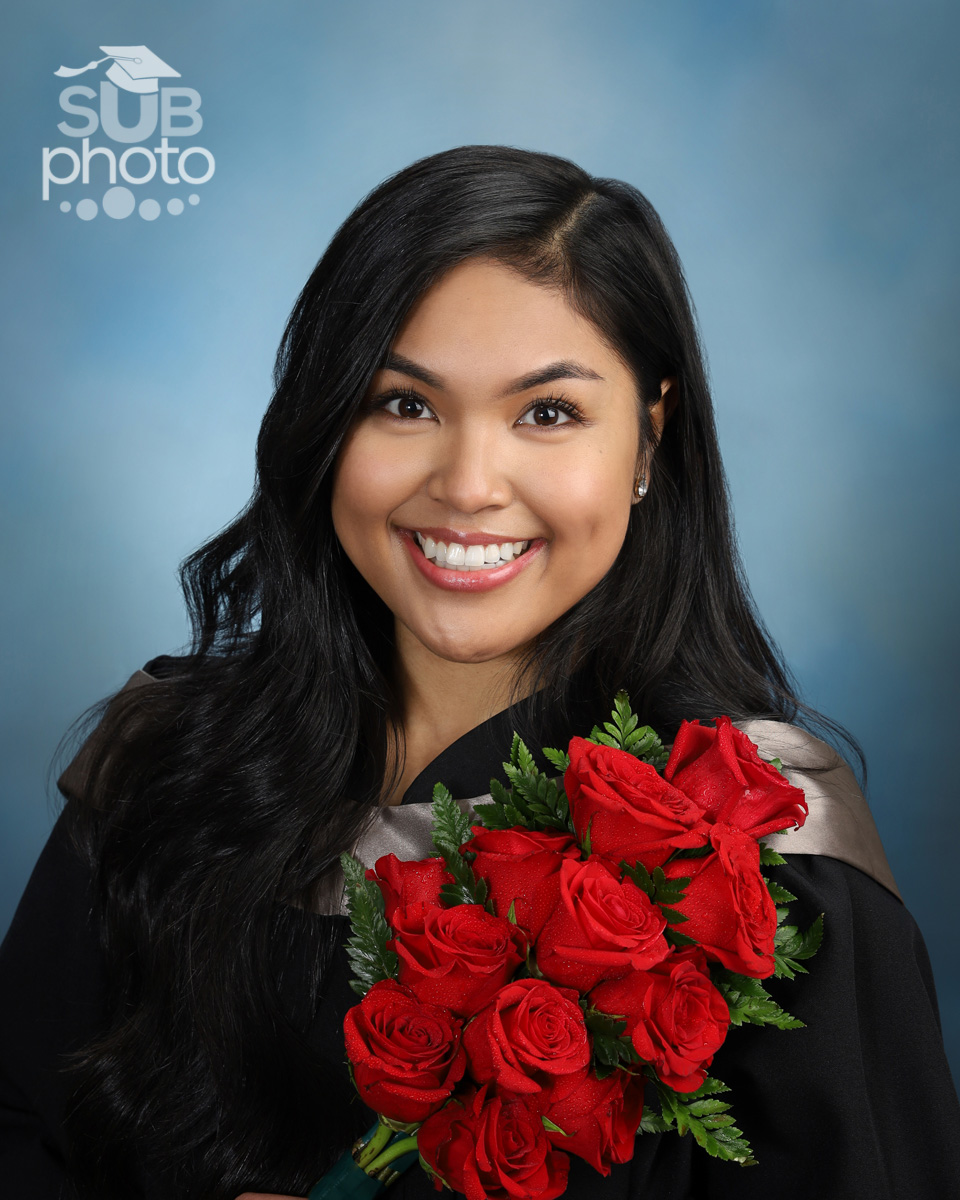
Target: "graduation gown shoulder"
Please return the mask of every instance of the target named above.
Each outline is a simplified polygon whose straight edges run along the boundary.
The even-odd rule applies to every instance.
[[[760,1164],[746,1169],[712,1160],[687,1135],[642,1135],[632,1161],[615,1167],[605,1180],[580,1160],[573,1159],[567,1196],[572,1200],[591,1200],[599,1186],[610,1200],[662,1200],[842,1197],[846,1200],[916,1200],[960,1194],[960,1111],[942,1043],[933,977],[922,937],[901,899],[863,869],[824,853],[794,853],[784,844],[789,864],[776,870],[778,879],[799,898],[790,910],[802,926],[824,912],[827,935],[806,976],[768,984],[775,998],[806,1024],[796,1031],[748,1027],[733,1029],[710,1070],[732,1088],[733,1111]],[[71,1200],[76,1195],[65,1162],[63,1117],[70,1089],[60,1068],[67,1055],[95,1035],[104,1017],[104,980],[88,872],[71,847],[60,818],[42,852],[0,951],[0,1194],[22,1200]],[[429,801],[433,783],[442,779],[459,799],[478,798],[496,773],[511,726],[508,714],[499,714],[444,751],[410,786],[403,806]],[[357,999],[348,987],[344,917],[295,911],[306,931],[316,922],[335,922],[341,941],[309,1035],[335,1065],[328,1084],[356,1109],[358,1133],[371,1116],[357,1100],[342,1062],[341,1028],[345,1008]],[[391,1188],[395,1200],[425,1200],[436,1195],[425,1175],[415,1167]],[[169,1195],[158,1180],[130,1179],[131,1200]]]

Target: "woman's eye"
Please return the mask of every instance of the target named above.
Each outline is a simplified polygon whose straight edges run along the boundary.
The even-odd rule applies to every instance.
[[[573,419],[571,415],[559,406],[547,403],[539,403],[530,408],[517,423],[523,425],[532,425],[540,427],[549,427],[568,423]]]
[[[421,400],[408,396],[395,396],[380,406],[382,410],[396,417],[403,419],[429,419],[433,414],[426,404]]]

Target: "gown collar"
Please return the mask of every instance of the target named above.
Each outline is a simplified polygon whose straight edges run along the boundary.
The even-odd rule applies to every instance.
[[[433,798],[433,788],[438,782],[444,784],[455,798],[470,798],[489,792],[491,778],[502,778],[502,762],[509,757],[513,729],[512,710],[508,708],[498,713],[458,738],[427,765],[413,780],[402,797],[401,804],[430,803]]]
[[[430,803],[435,783],[443,783],[457,800],[488,794],[492,777],[504,782],[503,762],[509,758],[513,734],[523,722],[517,705],[502,710],[464,734],[437,755],[413,780],[402,797],[401,804]],[[570,714],[565,720],[555,713],[544,717],[542,733],[529,733],[528,745],[538,759],[543,745],[565,750],[572,736],[588,736],[594,725],[607,719],[613,699],[599,701],[581,697],[570,704]]]

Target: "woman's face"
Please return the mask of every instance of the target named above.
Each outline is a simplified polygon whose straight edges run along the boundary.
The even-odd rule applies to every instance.
[[[633,375],[590,323],[575,312],[559,293],[534,284],[515,271],[489,260],[471,259],[457,265],[421,297],[398,332],[387,367],[375,375],[362,412],[348,436],[337,465],[332,500],[333,522],[344,551],[398,621],[398,641],[410,634],[435,656],[460,663],[488,662],[513,655],[584,596],[607,573],[621,548],[640,472],[638,397]],[[662,400],[650,410],[658,434],[662,424]]]

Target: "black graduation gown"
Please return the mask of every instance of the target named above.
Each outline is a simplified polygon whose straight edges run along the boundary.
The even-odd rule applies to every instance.
[[[768,984],[776,999],[807,1024],[803,1030],[732,1028],[710,1071],[732,1087],[733,1111],[760,1164],[747,1168],[712,1160],[686,1135],[642,1135],[632,1161],[602,1177],[583,1161],[572,1157],[568,1200],[589,1200],[599,1188],[608,1200],[760,1199],[931,1200],[960,1195],[960,1108],[945,1058],[931,968],[920,932],[903,904],[873,879],[846,863],[822,856],[794,855],[776,877],[799,898],[790,910],[804,927],[823,911],[828,932],[807,976]],[[14,1200],[72,1200],[75,1193],[64,1165],[62,1120],[68,1093],[57,1063],[93,1035],[103,1018],[103,975],[96,930],[90,918],[90,877],[64,838],[62,820],[57,822],[33,872],[0,952],[0,1196]],[[459,799],[486,793],[508,746],[512,725],[508,710],[466,734],[434,760],[411,785],[402,803],[429,802],[434,782],[442,780]],[[330,1082],[357,1111],[359,1130],[373,1118],[353,1093],[343,1060],[341,1027],[345,1008],[354,1003],[343,946],[347,919],[292,911],[304,922],[333,921],[340,928],[340,945],[310,1035],[332,1064]],[[392,1200],[425,1200],[436,1195],[424,1172],[414,1166],[391,1189]],[[131,1180],[130,1200],[172,1200],[159,1180]],[[284,1180],[268,1185],[283,1192]]]

